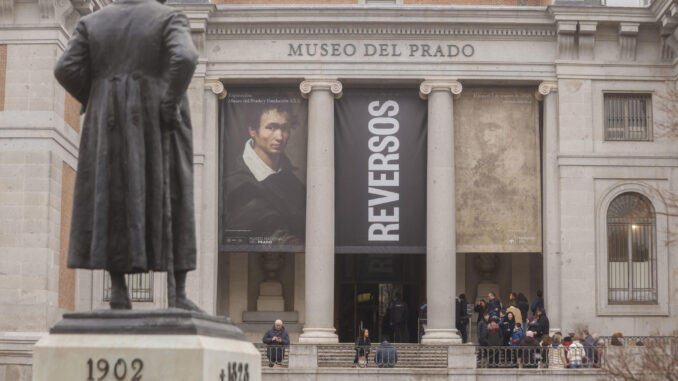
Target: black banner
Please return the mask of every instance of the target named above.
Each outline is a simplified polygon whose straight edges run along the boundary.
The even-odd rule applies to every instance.
[[[335,111],[336,229],[335,244],[337,253],[425,253],[426,231],[426,127],[427,103],[419,98],[417,89],[346,89],[341,99],[335,102]]]
[[[300,97],[298,89],[252,89],[229,89],[228,97],[221,102],[220,123],[221,142],[220,149],[220,250],[225,251],[247,252],[254,251],[302,252],[305,238],[305,215],[306,193],[305,189],[307,125],[307,102]]]

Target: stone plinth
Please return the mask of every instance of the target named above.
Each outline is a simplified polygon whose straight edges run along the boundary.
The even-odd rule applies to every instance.
[[[261,365],[260,354],[252,344],[246,341],[241,331],[227,318],[221,318],[180,310],[165,310],[152,312],[112,311],[102,311],[89,314],[66,314],[63,321],[57,324],[49,333],[34,346],[34,358],[33,381],[113,379],[119,380],[174,381],[197,380],[205,381],[238,379],[261,380]]]

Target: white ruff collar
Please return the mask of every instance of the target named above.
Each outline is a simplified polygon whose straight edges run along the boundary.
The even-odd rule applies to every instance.
[[[269,167],[256,153],[253,148],[253,140],[250,138],[245,144],[243,155],[243,159],[245,164],[253,174],[257,181],[261,182],[271,175],[279,172],[283,169],[281,168],[277,171],[276,171]]]

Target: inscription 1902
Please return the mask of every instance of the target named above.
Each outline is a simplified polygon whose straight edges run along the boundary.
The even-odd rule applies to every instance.
[[[109,374],[113,376],[108,379],[114,379],[118,381],[138,381],[142,380],[142,372],[144,364],[142,360],[137,358],[132,360],[128,369],[127,361],[119,357],[114,363],[109,363],[108,359],[99,359],[95,362],[91,357],[87,362],[88,372],[88,376],[87,381],[94,381],[96,376],[96,381],[103,381]]]

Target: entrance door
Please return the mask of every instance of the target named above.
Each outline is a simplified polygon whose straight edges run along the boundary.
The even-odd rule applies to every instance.
[[[406,326],[401,331],[397,341],[404,342],[417,342],[417,322],[419,306],[423,303],[425,296],[425,255],[402,255],[341,254],[336,256],[335,293],[335,325],[341,342],[354,342],[363,329],[369,329],[371,342],[393,341],[395,332],[391,323],[391,307],[398,296],[408,306],[405,314]]]

